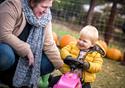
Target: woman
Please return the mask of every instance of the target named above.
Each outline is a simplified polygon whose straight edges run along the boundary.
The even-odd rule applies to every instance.
[[[63,61],[62,61],[57,47],[53,40],[52,34],[51,15],[50,9],[49,9],[52,5],[53,0],[7,0],[1,4],[0,7],[0,56],[0,73],[5,75],[6,71],[10,72],[13,74],[9,77],[13,76],[14,70],[15,72],[13,80],[13,84],[16,88],[17,87],[27,86],[36,88],[38,83],[40,74],[44,75],[51,72],[47,70],[53,69],[51,63],[52,61],[52,63],[55,68],[59,68],[63,65]],[[47,67],[48,67],[46,71],[43,70],[45,66],[44,66],[47,62]],[[18,58],[19,56],[19,60],[18,62]],[[16,72],[15,70],[16,67]]]

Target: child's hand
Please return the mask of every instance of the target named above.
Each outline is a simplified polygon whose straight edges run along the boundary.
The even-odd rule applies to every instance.
[[[75,59],[73,57],[69,55],[70,56],[68,56],[64,59]]]
[[[88,70],[90,66],[89,62],[83,62],[83,70]]]

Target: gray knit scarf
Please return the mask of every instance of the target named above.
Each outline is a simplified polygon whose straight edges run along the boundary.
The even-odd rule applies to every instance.
[[[28,65],[28,59],[23,57],[20,57],[17,66],[13,80],[13,86],[17,87],[18,88],[23,86],[27,86],[31,88],[32,86],[32,88],[36,88],[39,86],[37,86],[40,76],[40,65],[42,57],[42,51],[44,39],[44,29],[48,22],[51,21],[52,15],[51,17],[50,9],[48,9],[48,12],[38,20],[34,15],[29,5],[29,0],[21,0],[22,2],[23,11],[25,15],[26,19],[29,24],[33,25],[33,27],[32,27],[29,35],[27,41],[28,44],[30,44],[31,49],[34,55],[35,59],[34,65],[32,67]]]

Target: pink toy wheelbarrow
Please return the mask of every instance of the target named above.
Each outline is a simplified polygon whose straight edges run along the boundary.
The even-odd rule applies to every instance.
[[[82,88],[81,80],[81,76],[83,69],[83,67],[82,62],[76,59],[68,59],[64,60],[64,62],[65,63],[70,66],[71,70],[72,71],[65,73],[67,74],[63,74],[59,80],[54,86],[53,88]]]

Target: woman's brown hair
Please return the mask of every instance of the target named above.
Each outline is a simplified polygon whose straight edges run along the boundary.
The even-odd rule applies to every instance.
[[[35,4],[37,4],[44,1],[48,1],[46,0],[29,0],[31,3],[31,1]],[[52,0],[50,0],[50,1],[51,1]]]

